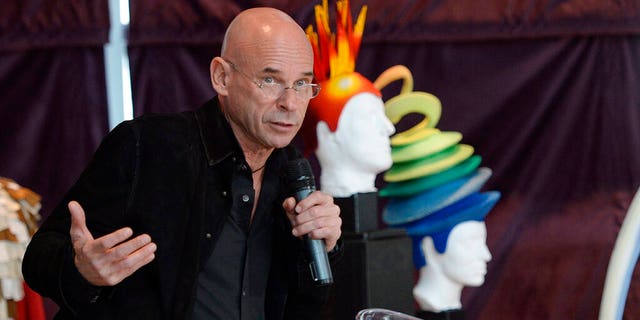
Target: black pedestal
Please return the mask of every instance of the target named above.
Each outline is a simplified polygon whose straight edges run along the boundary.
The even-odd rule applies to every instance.
[[[370,192],[368,193],[357,193],[347,198],[335,198],[334,201],[341,209],[342,227],[342,231],[355,232],[364,232],[378,230],[377,193],[375,192]]]
[[[382,308],[411,314],[415,311],[412,293],[414,281],[414,270],[412,258],[412,241],[406,234],[404,230],[394,229],[378,230],[377,192],[355,194],[348,198],[334,198],[335,203],[341,208],[341,212],[344,248],[344,254],[340,263],[333,268],[334,283],[331,289],[330,309],[324,318],[336,320],[354,319],[358,311],[368,308]]]
[[[412,258],[412,243],[404,230],[394,229],[378,230],[377,192],[355,194],[348,198],[334,198],[335,203],[341,208],[341,212],[344,248],[344,254],[340,263],[333,268],[334,283],[331,289],[330,309],[324,318],[336,320],[353,319],[360,310],[368,308],[382,308],[410,314],[414,313],[414,302],[412,292],[414,281],[414,270]]]
[[[344,255],[341,262],[333,269],[334,283],[332,291],[333,320],[353,319],[358,311],[367,308],[383,308],[410,314],[415,311],[412,293],[414,278],[414,272],[412,258],[412,244],[410,239],[403,230],[388,229],[362,233],[349,233],[343,234],[344,248]]]

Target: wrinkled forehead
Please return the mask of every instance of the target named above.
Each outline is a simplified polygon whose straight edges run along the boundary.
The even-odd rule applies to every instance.
[[[313,54],[310,47],[307,42],[298,42],[289,40],[285,37],[275,36],[274,37],[264,38],[257,41],[253,41],[241,43],[238,47],[239,51],[236,55],[236,61],[243,64],[250,65],[260,70],[267,68],[274,68],[278,70],[284,70],[291,69],[297,73],[304,73],[313,76]]]

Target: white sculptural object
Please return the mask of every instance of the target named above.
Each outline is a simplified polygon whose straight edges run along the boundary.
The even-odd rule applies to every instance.
[[[471,286],[476,287],[483,284],[487,270],[487,263],[493,258],[486,244],[486,238],[487,232],[485,222],[469,220],[459,223],[451,231],[448,237],[445,252],[441,253],[436,250],[432,237],[426,235],[420,243],[427,263],[420,268],[419,279],[413,290],[414,298],[422,310],[437,312],[461,309],[461,293],[464,286]]]
[[[395,132],[395,127],[386,116],[384,112],[384,104],[381,98],[369,92],[364,92],[355,95],[348,100],[340,114],[336,131],[332,132],[324,121],[319,121],[316,130],[318,144],[316,154],[321,167],[320,184],[322,190],[336,197],[348,197],[356,193],[376,192],[375,181],[377,174],[390,168],[392,164],[390,141],[389,137]]]

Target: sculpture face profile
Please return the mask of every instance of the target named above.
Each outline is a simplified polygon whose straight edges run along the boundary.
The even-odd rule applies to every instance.
[[[444,254],[435,253],[429,257],[430,265],[438,263],[442,266],[443,275],[454,282],[466,286],[479,286],[483,284],[487,270],[487,264],[492,257],[486,244],[486,238],[487,232],[485,222],[473,221],[466,221],[453,228],[449,236],[447,249]]]
[[[486,243],[487,231],[484,219],[499,198],[499,193],[494,191],[482,193],[476,192],[452,205],[435,212],[419,220],[402,226],[412,238],[414,242],[414,264],[419,270],[419,279],[413,290],[414,298],[422,310],[438,312],[461,309],[461,293],[464,286],[479,286],[484,283],[488,263],[492,257]]]
[[[384,113],[384,104],[380,98],[370,93],[360,93],[353,96],[346,104],[339,119],[337,130],[333,133],[327,130],[327,126],[322,122],[318,124],[318,134],[319,146],[316,153],[320,154],[324,152],[323,148],[329,143],[335,143],[343,154],[333,154],[334,157],[343,158],[341,163],[353,163],[354,170],[359,169],[363,172],[375,175],[389,168],[392,164],[391,151],[389,136],[395,132],[395,128]]]
[[[463,287],[468,286],[476,287],[483,284],[487,270],[487,264],[492,258],[486,243],[486,227],[484,221],[465,221],[456,225],[447,236],[445,252],[440,252],[436,247],[433,236],[425,236],[421,242],[420,249],[424,254],[426,265],[420,268],[420,277],[413,291],[414,298],[422,310],[437,312],[461,309],[461,294]]]

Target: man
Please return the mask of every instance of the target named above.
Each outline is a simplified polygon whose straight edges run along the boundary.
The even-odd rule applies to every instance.
[[[298,203],[288,195],[282,176],[286,162],[295,151],[288,145],[300,127],[309,101],[319,90],[313,83],[313,54],[305,34],[295,21],[281,11],[268,8],[253,8],[240,13],[227,28],[220,57],[213,58],[210,66],[211,82],[218,96],[196,111],[172,115],[145,116],[119,125],[102,143],[90,164],[64,199],[44,223],[28,247],[23,264],[24,277],[32,288],[56,301],[61,308],[56,318],[103,319],[313,319],[319,317],[326,288],[312,286],[299,237],[306,234],[315,239],[323,239],[332,258],[339,252],[337,242],[341,234],[339,211],[330,195],[317,191]]]

